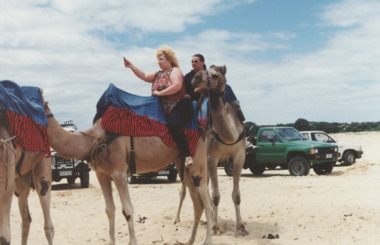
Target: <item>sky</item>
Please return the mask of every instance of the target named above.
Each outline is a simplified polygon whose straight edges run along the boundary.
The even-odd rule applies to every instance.
[[[205,56],[206,65],[227,65],[227,80],[239,100],[247,121],[252,121],[259,125],[293,123],[300,118],[310,121],[342,122],[371,122],[380,120],[380,0],[374,0],[203,0],[184,1],[172,0],[67,0],[63,1],[53,0],[0,0],[0,80],[11,80],[22,86],[36,86],[42,88],[56,119],[61,123],[72,119],[80,131],[91,127],[98,100],[111,83],[128,92],[143,96],[150,96],[150,84],[138,79],[132,72],[123,66],[123,55],[144,72],[154,72],[159,70],[156,57],[156,50],[163,45],[169,45],[176,53],[180,67],[185,76],[191,69],[192,54],[200,53]]]

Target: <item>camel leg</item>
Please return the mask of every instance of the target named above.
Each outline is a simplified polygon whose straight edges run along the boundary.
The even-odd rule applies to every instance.
[[[184,181],[189,189],[189,192],[193,202],[194,212],[194,222],[191,236],[189,240],[186,244],[191,245],[195,242],[197,231],[202,214],[204,208],[207,221],[207,233],[206,238],[204,242],[205,245],[212,245],[212,234],[211,230],[212,226],[212,207],[207,184],[207,176],[204,177],[199,184],[199,186],[195,186],[193,182],[190,179],[190,174],[185,170],[185,179]]]
[[[202,180],[200,185],[197,189],[203,204],[203,208],[205,209],[205,214],[207,221],[207,234],[206,239],[204,243],[208,245],[212,244],[212,228],[213,222],[212,224],[213,212],[213,205],[212,205],[210,197],[208,188],[207,181],[205,178],[204,180]]]
[[[105,201],[106,207],[105,211],[108,217],[109,223],[109,245],[114,245],[115,243],[115,207],[112,192],[111,178],[108,176],[99,172],[96,172],[97,178],[102,190]]]
[[[0,147],[0,243],[1,245],[5,244],[6,245],[10,244],[11,240],[10,214],[12,198],[13,198],[13,193],[15,186],[15,164],[11,164],[15,162],[15,155],[11,152],[9,148],[1,144]],[[2,138],[9,138],[8,133],[4,136],[3,132],[4,128],[0,125],[0,133]]]
[[[186,196],[186,187],[185,183],[182,183],[181,188],[179,193],[180,199],[179,206],[177,211],[176,218],[174,224],[176,224],[180,222],[180,214],[183,202]]]
[[[45,235],[49,245],[52,245],[55,232],[50,213],[52,178],[51,176],[52,172],[51,167],[51,158],[44,157],[36,166],[33,170],[32,173],[34,185],[38,194],[44,218],[44,227]]]
[[[241,217],[240,206],[241,198],[240,193],[240,189],[239,185],[241,173],[244,162],[243,154],[241,154],[237,157],[234,157],[233,161],[236,163],[233,167],[233,187],[232,198],[234,203],[236,214],[236,235],[238,235],[245,236],[249,234],[246,230],[243,222]]]
[[[15,184],[16,182],[15,189],[15,194],[18,198],[18,202],[19,210],[22,222],[22,239],[21,243],[22,245],[26,245],[27,243],[30,227],[30,225],[32,221],[30,214],[28,203],[28,197],[30,192],[31,176],[31,171],[23,176],[16,179]]]
[[[215,209],[214,207],[213,220],[213,225],[212,229],[214,234],[218,234],[219,230],[218,219],[218,206],[220,202],[220,196],[218,180],[217,171],[217,167],[219,159],[208,157],[208,171],[211,182],[212,194],[212,199]]]
[[[203,210],[203,206],[198,192],[197,191],[195,186],[190,183],[188,186],[190,195],[193,203],[194,213],[194,222],[192,230],[191,236],[186,245],[192,245],[195,241],[197,231],[200,220]]]
[[[128,188],[127,173],[127,171],[122,171],[111,174],[119,194],[121,203],[122,205],[122,212],[128,224],[129,234],[130,236],[130,240],[129,244],[132,245],[137,245],[137,243],[135,235],[134,227],[133,208]]]
[[[11,240],[10,219],[10,215],[11,205],[13,194],[15,184],[14,175],[14,165],[8,167],[8,179],[6,176],[6,168],[2,161],[0,164],[0,176],[1,174],[0,181],[0,244],[10,244]]]

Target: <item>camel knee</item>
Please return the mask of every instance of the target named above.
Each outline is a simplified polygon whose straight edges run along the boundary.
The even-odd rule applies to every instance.
[[[219,204],[220,200],[220,196],[213,196],[213,203],[216,208]]]
[[[49,189],[49,182],[46,180],[42,180],[40,181],[41,187],[40,194],[41,196],[45,196]]]
[[[131,215],[126,213],[124,209],[122,212],[124,217],[126,218],[127,222],[131,219]]]
[[[236,205],[240,205],[241,201],[241,199],[240,194],[236,194],[238,195],[234,195],[233,199]]]
[[[29,210],[28,208],[28,218],[27,216],[29,224],[31,224],[32,220]]]
[[[201,177],[197,175],[198,176],[192,176],[192,179],[195,187],[199,187],[200,185],[200,183],[202,179]]]
[[[105,211],[107,215],[109,218],[114,216],[115,214],[115,207],[111,208],[110,207],[106,207]]]
[[[0,245],[10,245],[10,240],[8,243],[7,240],[3,237],[1,237],[0,240]]]
[[[14,193],[16,197],[19,197],[20,195],[21,194],[15,191]]]

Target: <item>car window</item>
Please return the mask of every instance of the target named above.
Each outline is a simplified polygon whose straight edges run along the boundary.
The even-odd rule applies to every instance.
[[[309,140],[310,140],[310,137],[308,133],[301,133],[303,137],[304,137]]]
[[[274,131],[270,130],[263,130],[260,138],[260,142],[271,142],[270,139],[275,139],[276,142],[278,142],[278,140]]]
[[[278,128],[280,129],[276,129],[276,130],[280,136],[284,139],[288,141],[297,140],[305,140],[305,136],[304,138],[296,129],[292,128]]]
[[[329,136],[323,133],[316,133],[314,134],[316,141],[325,142],[329,142],[329,138],[330,138]]]

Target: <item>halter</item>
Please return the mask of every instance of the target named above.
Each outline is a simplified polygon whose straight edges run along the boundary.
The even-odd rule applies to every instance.
[[[14,157],[16,157],[16,153],[11,145],[8,143],[7,142],[12,140],[17,137],[15,136],[14,136],[7,139],[0,139],[0,148],[6,147],[12,151],[14,155]],[[8,163],[6,162],[4,154],[3,153],[3,162],[5,163],[6,167],[6,182],[5,189],[7,189],[8,185],[8,167],[13,165],[15,163]],[[4,149],[3,152],[4,153]]]
[[[222,91],[219,90],[214,88],[210,88],[211,84],[210,76],[207,70],[206,71],[207,76],[208,96],[210,100],[207,113],[208,115],[208,120],[210,120],[210,124],[207,121],[207,128],[211,123],[212,118],[211,117],[211,112],[210,107],[215,108],[217,104],[212,103],[216,101],[212,100],[214,101],[211,100],[211,96],[215,99],[217,99],[221,97],[222,99],[223,104],[225,105],[226,101],[225,96],[225,89]],[[211,130],[211,135],[212,135],[221,143],[229,146],[234,145],[241,141],[245,136],[245,131],[243,130],[236,141],[233,143],[229,144],[224,142],[217,133],[213,130]]]

